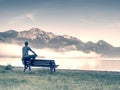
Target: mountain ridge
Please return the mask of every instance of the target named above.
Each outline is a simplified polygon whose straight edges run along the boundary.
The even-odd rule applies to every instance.
[[[30,45],[35,48],[50,48],[54,50],[59,52],[63,52],[75,50],[81,51],[85,53],[96,52],[94,53],[101,54],[103,56],[112,56],[119,57],[120,55],[120,47],[115,47],[110,44],[107,42],[103,40],[100,40],[96,43],[94,43],[90,41],[86,42],[86,43],[75,37],[70,36],[66,35],[57,35],[51,32],[46,32],[38,28],[33,28],[29,30],[26,30],[18,32],[15,30],[9,30],[5,32],[0,32],[0,42],[5,43],[11,43],[15,44],[24,45],[22,44],[26,41],[30,42]]]

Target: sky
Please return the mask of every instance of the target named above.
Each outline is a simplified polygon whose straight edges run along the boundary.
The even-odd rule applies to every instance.
[[[89,41],[96,42],[100,40],[104,40],[114,46],[120,46],[120,39],[119,41],[120,35],[120,0],[0,0],[0,30],[1,32],[9,30],[14,30],[19,31],[28,30],[32,28],[38,28],[47,32],[52,32],[58,35],[64,35],[64,34],[76,37],[85,42]]]

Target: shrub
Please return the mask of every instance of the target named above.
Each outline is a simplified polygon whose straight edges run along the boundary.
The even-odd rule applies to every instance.
[[[13,67],[10,65],[8,65],[4,67],[4,70],[13,70]]]

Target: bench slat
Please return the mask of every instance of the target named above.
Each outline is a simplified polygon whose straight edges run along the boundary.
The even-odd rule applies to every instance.
[[[52,67],[50,66],[54,67],[57,67],[59,65],[56,66],[55,62],[53,61],[55,60],[43,60],[37,59],[39,60],[33,60],[31,64],[31,66],[35,66],[48,67]]]
[[[36,59],[34,60],[30,61],[32,60],[27,60],[28,64],[27,62],[28,65],[27,66],[41,67],[49,67],[51,72],[54,71],[55,73],[55,68],[56,68],[60,65],[56,65],[54,60],[46,60],[40,59]]]

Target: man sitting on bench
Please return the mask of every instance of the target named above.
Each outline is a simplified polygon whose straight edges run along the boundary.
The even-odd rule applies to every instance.
[[[25,71],[29,66],[29,71],[31,71],[31,69],[30,64],[33,59],[34,61],[37,56],[37,54],[29,47],[28,46],[28,42],[25,42],[25,45],[22,49],[22,61],[24,65],[24,73]],[[28,53],[30,50],[33,54],[34,55],[29,55]]]

